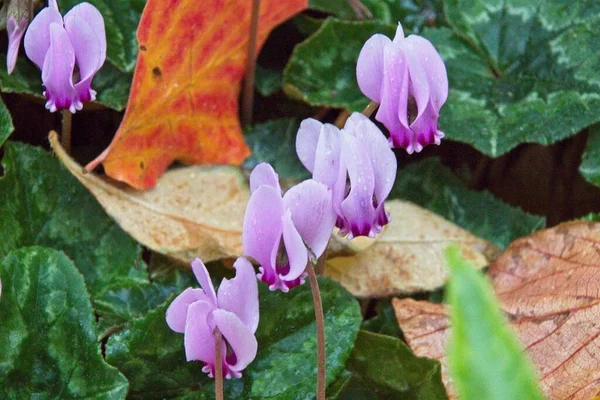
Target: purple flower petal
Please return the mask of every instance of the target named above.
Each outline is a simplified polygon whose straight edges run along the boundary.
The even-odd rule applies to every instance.
[[[209,323],[209,317],[214,311],[214,306],[208,302],[198,301],[189,305],[186,321],[184,339],[185,352],[187,361],[198,360],[202,361],[210,365],[214,368],[215,360],[215,339],[212,328]]]
[[[399,22],[397,28],[393,41],[395,43],[401,43],[404,38],[405,38],[403,28],[401,24]]]
[[[57,0],[48,0],[48,8],[53,9],[57,11],[59,11],[58,4],[57,5]]]
[[[314,180],[307,180],[289,189],[284,196],[285,207],[291,211],[291,218],[296,229],[303,240],[309,247],[315,257],[320,257],[323,253],[326,247],[330,237],[336,220],[336,216],[332,207],[332,192],[324,185]]]
[[[279,178],[277,174],[269,163],[260,163],[255,167],[251,173],[249,180],[249,184],[251,193],[253,193],[256,189],[262,185],[270,186],[276,189],[281,193],[281,189],[279,183]]]
[[[315,159],[315,155],[320,134],[323,124],[315,119],[309,118],[302,121],[296,137],[296,149],[298,157],[304,166],[312,173],[314,168]]]
[[[236,271],[236,277],[230,280],[224,279],[219,287],[217,296],[219,308],[233,313],[249,328],[252,333],[256,331],[259,320],[258,286],[255,272],[253,266],[246,258],[239,257],[234,264]]]
[[[67,21],[73,17],[81,18],[89,27],[98,41],[99,43],[100,54],[98,68],[103,64],[106,57],[106,50],[107,46],[106,41],[105,26],[103,16],[96,7],[89,3],[85,2],[73,7],[64,17],[65,25],[68,25]]]
[[[441,57],[430,41],[422,37],[413,35],[406,38],[407,48],[412,49],[414,55],[419,62],[427,77],[431,100],[436,111],[438,112],[447,99],[448,93],[448,80],[445,65]]]
[[[188,307],[193,303],[200,301],[211,302],[202,289],[188,288],[175,298],[169,306],[166,312],[166,321],[169,327],[175,332],[184,333],[188,311]]]
[[[359,87],[363,94],[372,100],[378,103],[382,103],[382,88],[384,76],[384,59],[383,55],[385,46],[392,42],[391,40],[382,34],[376,34],[367,40],[362,48],[357,61],[357,79]]]
[[[230,378],[232,375],[237,378],[241,377],[241,371],[249,365],[256,357],[258,345],[253,331],[240,320],[234,313],[219,309],[213,312],[213,316],[216,326],[219,330],[231,348],[232,354],[223,353],[225,363],[232,374],[227,373],[226,378]]]
[[[27,57],[37,65],[41,69],[43,68],[45,58],[50,46],[50,25],[54,23],[62,25],[62,17],[56,9],[48,8],[43,8],[36,16],[30,24],[25,34],[24,43],[24,47]]]
[[[352,238],[356,236],[374,236],[373,226],[374,216],[373,198],[374,190],[374,175],[369,156],[362,143],[359,143],[357,139],[352,135],[348,134],[343,136],[342,143],[342,157],[348,169],[348,174],[350,181],[350,191],[348,195],[341,205],[342,212],[347,224],[341,231],[341,233],[348,233],[348,237]]]
[[[75,62],[75,57],[74,50],[68,35],[62,24],[56,23],[50,24],[50,46],[43,63],[42,72],[42,81],[47,90],[44,93],[47,99],[46,108],[52,112],[61,109],[68,109],[72,112],[75,112],[74,100],[76,96],[76,92],[73,86],[72,78]]]
[[[252,194],[247,207],[244,219],[243,228],[243,248],[244,254],[253,258],[264,268],[272,268],[278,244],[282,234],[283,226],[284,204],[279,190],[270,186],[262,185],[255,190]]]
[[[210,274],[203,263],[200,259],[196,258],[191,262],[192,270],[196,278],[207,297],[210,302],[216,307],[217,305],[217,299],[214,287],[210,278]]]
[[[15,67],[20,46],[20,43],[23,36],[28,25],[28,21],[27,18],[21,18],[18,22],[14,16],[11,16],[7,22],[6,28],[8,35],[7,65],[8,74],[11,74]]]
[[[287,210],[284,217],[283,237],[289,265],[289,271],[280,275],[281,280],[286,281],[291,281],[300,277],[305,270],[309,257],[308,251],[302,237],[296,228],[292,219],[292,215],[290,210]]]
[[[339,175],[341,143],[341,133],[339,129],[333,125],[329,124],[324,124],[318,141],[316,150],[313,174],[314,179],[326,185],[332,189]]]

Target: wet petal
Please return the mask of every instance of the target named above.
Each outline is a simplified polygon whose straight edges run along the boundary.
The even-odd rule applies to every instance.
[[[217,300],[214,287],[211,280],[210,275],[208,271],[203,263],[200,259],[196,258],[191,262],[192,270],[197,280],[200,284],[210,302],[215,306],[217,305]]]
[[[333,188],[335,183],[338,178],[340,165],[341,139],[341,133],[339,129],[333,125],[329,124],[324,124],[317,144],[314,167],[313,174],[313,178],[331,188]]]
[[[187,361],[198,360],[202,361],[214,367],[215,361],[215,338],[211,327],[208,320],[209,314],[213,313],[214,308],[212,304],[202,301],[197,301],[189,306],[188,311],[185,328],[184,339],[185,352]]]
[[[75,62],[74,50],[67,33],[62,24],[52,23],[50,26],[50,46],[43,63],[42,72],[42,81],[47,90],[43,93],[48,100],[45,107],[52,112],[62,109],[68,109],[72,112],[75,112],[74,101],[76,97],[76,93],[72,82],[72,78]]]
[[[336,216],[332,206],[332,191],[322,184],[314,180],[307,180],[289,189],[284,196],[284,201],[286,208],[290,210],[293,224],[304,241],[309,247],[316,257],[321,256],[325,250],[335,224]]]
[[[257,188],[252,194],[248,203],[244,219],[243,228],[243,247],[244,255],[250,256],[256,260],[264,267],[271,267],[273,252],[277,250],[283,227],[284,204],[279,190],[272,187],[263,185]]]
[[[305,270],[309,257],[308,251],[300,234],[296,228],[292,219],[292,215],[290,210],[287,210],[284,218],[283,237],[289,265],[289,271],[284,275],[280,275],[280,278],[284,281],[290,281],[300,277]]]
[[[374,216],[373,198],[374,190],[374,174],[368,154],[362,143],[359,143],[355,137],[351,135],[344,135],[342,142],[342,156],[348,169],[348,174],[350,181],[350,191],[348,195],[341,205],[343,215],[347,223],[347,227],[349,238],[360,236],[374,236],[372,231]]]
[[[270,186],[276,189],[281,192],[278,175],[269,163],[259,163],[253,170],[250,175],[249,182],[250,190],[252,194],[259,186],[264,185]]]
[[[57,5],[57,0],[48,0],[48,8],[53,9],[57,11],[59,11],[58,4]]]
[[[166,312],[166,321],[169,327],[175,332],[184,333],[188,311],[188,307],[193,303],[200,301],[204,301],[208,302],[210,301],[202,289],[187,288],[171,302]]]
[[[401,43],[404,38],[404,33],[402,25],[399,22],[397,28],[393,41],[395,43]]]
[[[315,119],[309,118],[302,121],[296,137],[296,149],[298,157],[304,166],[312,173],[313,171],[315,160],[315,155],[320,134],[323,124]]]
[[[17,21],[15,17],[11,16],[7,22],[6,28],[8,35],[7,64],[7,70],[9,74],[14,70],[16,63],[21,41],[22,38],[28,25],[28,21],[27,18],[23,18]]]
[[[246,258],[239,257],[234,264],[236,271],[236,276],[230,280],[224,278],[218,290],[218,304],[219,308],[234,313],[249,328],[252,333],[256,331],[259,320],[258,286],[255,272],[253,266]]]
[[[422,37],[414,35],[410,35],[406,40],[407,45],[413,49],[415,56],[418,60],[427,77],[429,86],[431,100],[436,111],[438,111],[447,99],[448,93],[448,80],[445,65],[440,55],[430,41]]]
[[[235,372],[240,372],[250,364],[256,356],[258,347],[256,339],[251,329],[247,326],[233,313],[220,309],[214,311],[213,315],[216,326],[222,334],[224,338],[227,342],[235,355],[235,362],[231,364],[224,353],[224,359],[229,369]]]
[[[43,8],[36,16],[30,24],[25,34],[24,43],[24,47],[27,57],[37,65],[41,70],[43,67],[45,58],[50,46],[50,24],[55,23],[62,25],[62,17],[56,9],[48,8]]]
[[[384,47],[392,42],[389,38],[381,34],[375,34],[365,42],[358,57],[357,66],[357,77],[358,85],[362,92],[366,96],[377,103],[381,103],[382,99],[382,89],[384,74]]]
[[[96,7],[89,3],[85,2],[73,7],[64,17],[65,25],[68,25],[68,20],[73,17],[81,18],[89,27],[98,41],[100,52],[98,70],[103,63],[106,57],[106,50],[107,46],[104,20],[102,15]]]

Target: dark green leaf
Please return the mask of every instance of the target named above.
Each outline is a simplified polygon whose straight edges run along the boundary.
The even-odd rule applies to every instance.
[[[2,146],[5,141],[10,135],[14,130],[14,128],[10,114],[3,101],[0,98],[0,146]]]
[[[43,398],[48,399],[124,399],[128,388],[127,380],[114,368],[105,363],[100,353],[100,347],[95,338],[94,315],[82,277],[73,264],[62,252],[40,247],[27,247],[7,254],[0,265],[0,276],[2,280],[2,296],[0,304],[0,383],[2,398],[15,399]]]
[[[584,178],[595,185],[600,186],[600,123],[590,128],[586,149],[582,157],[582,162],[579,169]]]
[[[144,5],[146,0],[84,0],[97,7],[103,16],[106,28],[107,46],[107,59],[122,70],[126,72],[132,72],[135,65],[138,49],[138,45],[136,37],[136,32]],[[64,14],[74,6],[85,1],[79,0],[60,0],[61,12]]]
[[[310,177],[309,173],[300,162],[296,154],[295,145],[296,134],[299,127],[299,121],[290,118],[272,120],[246,128],[245,137],[246,142],[252,151],[252,155],[245,162],[244,167],[248,168],[252,168],[261,162],[269,162],[281,177],[296,180],[304,179]]]
[[[365,321],[362,326],[363,330],[384,335],[401,338],[402,337],[402,333],[398,325],[395,312],[389,300],[387,299],[380,299],[375,308],[377,314],[376,316]]]
[[[452,331],[449,341],[447,353],[449,369],[461,399],[466,400],[474,400],[487,399],[491,400],[518,399],[528,400],[543,399],[532,364],[522,350],[524,346],[520,343],[506,323],[491,286],[479,272],[461,257],[458,247],[450,247],[445,254],[450,268],[451,275],[447,292],[447,301],[450,307],[450,315]]]
[[[73,261],[83,275],[97,311],[102,316],[111,318],[121,323],[134,317],[163,302],[165,298],[150,285],[145,263],[140,257],[140,246],[124,232],[119,227],[104,211],[89,192],[51,155],[40,148],[18,143],[8,142],[5,146],[5,155],[3,161],[5,175],[0,181],[0,220],[2,224],[0,230],[0,259],[11,251],[25,246],[40,245],[64,251]]]
[[[362,399],[387,399],[438,400],[447,398],[446,392],[441,379],[441,367],[438,361],[415,356],[405,343],[398,339],[365,331],[360,331],[353,351],[347,364],[347,368],[353,375],[338,394],[337,399],[357,400]]]
[[[256,65],[256,81],[255,83],[257,91],[263,96],[266,97],[271,95],[281,90],[282,82],[282,71],[261,67],[260,65]]]
[[[316,347],[314,313],[310,288],[307,283],[287,293],[271,292],[261,283],[260,288],[260,306],[261,318],[257,334],[259,346],[257,358],[244,372],[241,380],[225,381],[226,398],[309,399],[314,397],[316,382]],[[119,368],[128,377],[131,386],[130,398],[158,399],[182,396],[187,399],[210,397],[214,391],[213,382],[201,372],[202,362],[185,362],[183,343],[183,335],[172,332],[165,323],[165,311],[169,302],[149,313],[144,318],[131,322],[124,331],[110,338],[106,350],[108,361]],[[326,278],[319,278],[326,321],[327,353],[327,376],[329,384],[340,373],[352,349],[361,321],[358,304],[347,291],[338,284]]]
[[[487,191],[477,192],[468,189],[462,181],[436,159],[430,158],[410,165],[398,172],[396,182],[391,197],[406,199],[429,209],[471,232],[477,236],[487,240],[503,248],[517,238],[526,236],[539,229],[545,227],[545,218],[529,214],[498,199]]]
[[[382,33],[392,37],[397,26],[375,21],[353,22],[328,18],[316,33],[296,47],[284,72],[284,91],[290,96],[313,105],[322,105],[336,107],[344,107],[354,111],[362,111],[370,101],[358,90],[356,80],[356,62],[360,51],[365,41],[375,33]]]

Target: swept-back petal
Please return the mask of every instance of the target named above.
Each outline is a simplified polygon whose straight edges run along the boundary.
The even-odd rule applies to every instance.
[[[175,332],[184,333],[188,311],[188,307],[193,303],[200,301],[210,302],[209,298],[207,297],[202,289],[187,288],[171,302],[166,312],[166,321],[169,327]]]
[[[282,197],[279,190],[270,186],[262,185],[257,188],[251,195],[246,211],[243,224],[243,248],[244,254],[253,258],[259,262],[263,267],[271,267],[272,255],[278,245],[282,233],[283,225],[284,206]]]
[[[414,55],[418,60],[427,77],[431,100],[437,112],[447,99],[448,93],[448,79],[445,65],[440,55],[430,41],[422,37],[414,35],[410,35],[406,40],[407,47],[412,49]]]
[[[339,129],[333,125],[329,124],[324,124],[317,144],[315,160],[313,174],[313,178],[331,188],[333,188],[335,183],[338,178],[340,165],[341,139],[341,133]]]
[[[214,287],[210,277],[210,275],[204,264],[200,259],[196,258],[191,262],[192,270],[197,280],[200,284],[208,299],[216,308],[217,305],[217,300]]]
[[[24,43],[24,47],[27,57],[37,65],[41,70],[43,67],[45,58],[50,46],[50,25],[54,23],[61,24],[62,26],[62,17],[59,12],[55,9],[47,7],[41,10],[31,22],[25,34]]]
[[[372,230],[375,211],[373,205],[374,183],[374,175],[369,156],[363,144],[358,142],[357,138],[352,135],[344,135],[342,139],[342,157],[348,169],[348,174],[350,181],[350,191],[348,195],[341,205],[342,212],[346,222],[345,232],[346,230],[350,238],[357,236],[373,236],[374,232]]]
[[[103,63],[106,57],[106,50],[107,46],[104,20],[102,15],[98,9],[90,3],[84,2],[73,7],[64,17],[65,25],[68,25],[68,20],[73,17],[81,18],[89,26],[99,43],[100,54],[98,70]]]
[[[258,325],[259,319],[258,285],[255,272],[253,266],[246,258],[239,257],[234,264],[236,271],[236,275],[232,280],[224,279],[220,285],[218,291],[218,307],[225,310],[233,313],[238,316],[243,323],[249,328],[253,334],[256,330]]]
[[[315,119],[309,118],[302,121],[296,137],[296,149],[298,157],[304,166],[312,173],[313,171],[315,160],[315,155],[320,134],[323,124]]]
[[[318,257],[322,255],[327,245],[336,220],[336,215],[332,206],[332,191],[328,189],[325,185],[314,180],[307,180],[289,189],[284,196],[285,207],[291,211],[291,216],[293,224],[304,241],[309,247],[314,256]]]
[[[364,95],[376,102],[381,103],[382,99],[382,88],[384,76],[384,47],[392,42],[389,38],[381,34],[375,34],[365,42],[360,52],[357,63],[357,77],[358,85]]]
[[[62,24],[56,23],[50,24],[50,46],[43,63],[42,72],[42,81],[47,90],[44,93],[47,99],[46,108],[53,112],[60,109],[68,109],[72,112],[75,112],[74,101],[76,97],[76,92],[72,80],[75,62],[74,50],[67,33]]]
[[[198,301],[189,305],[186,322],[184,337],[184,342],[186,357],[187,361],[198,360],[202,361],[210,365],[214,366],[215,362],[215,339],[212,328],[209,324],[209,314],[213,313],[214,308],[212,304],[202,301]]]
[[[252,194],[256,189],[262,185],[270,186],[276,189],[281,192],[278,175],[269,163],[260,163],[253,169],[250,175],[249,182],[250,190]]]
[[[7,70],[9,74],[13,71],[15,67],[20,46],[20,43],[23,36],[28,25],[28,21],[27,18],[21,18],[18,22],[15,17],[11,16],[7,21],[6,28],[8,35],[7,64]]]
[[[217,327],[231,348],[235,356],[230,358],[224,354],[224,360],[231,371],[240,372],[250,364],[256,356],[258,345],[254,334],[234,313],[220,309],[213,312],[214,321]],[[236,374],[238,378],[242,374]]]
[[[397,29],[393,40],[394,43],[401,43],[404,38],[405,38],[403,28],[401,24],[402,23],[398,23]]]
[[[289,264],[289,271],[285,274],[281,274],[280,277],[283,281],[292,281],[300,277],[305,270],[309,257],[308,251],[302,237],[296,228],[292,219],[292,215],[290,210],[286,210],[284,218],[283,237],[287,256]]]

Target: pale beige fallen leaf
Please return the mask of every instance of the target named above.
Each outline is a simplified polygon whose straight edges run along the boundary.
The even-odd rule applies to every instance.
[[[600,224],[589,222],[571,222],[538,232],[529,237],[517,240],[493,263],[488,272],[498,296],[501,306],[536,367],[540,378],[541,385],[547,396],[552,399],[586,400],[600,396]],[[417,355],[435,358],[441,361],[444,382],[448,384],[444,346],[450,327],[445,315],[448,309],[443,305],[408,299],[394,299],[393,303],[399,324],[409,345]]]
[[[350,244],[359,252],[355,255],[347,257],[338,257],[327,259],[325,275],[336,279],[354,295],[358,297],[381,297],[397,294],[408,294],[417,292],[434,290],[444,285],[448,276],[448,271],[445,265],[443,252],[450,243],[457,243],[466,258],[479,268],[486,266],[498,251],[496,247],[437,215],[412,203],[398,200],[391,200],[386,203],[386,208],[392,216],[392,222],[386,226],[385,231],[374,240],[364,239],[355,244]]]

